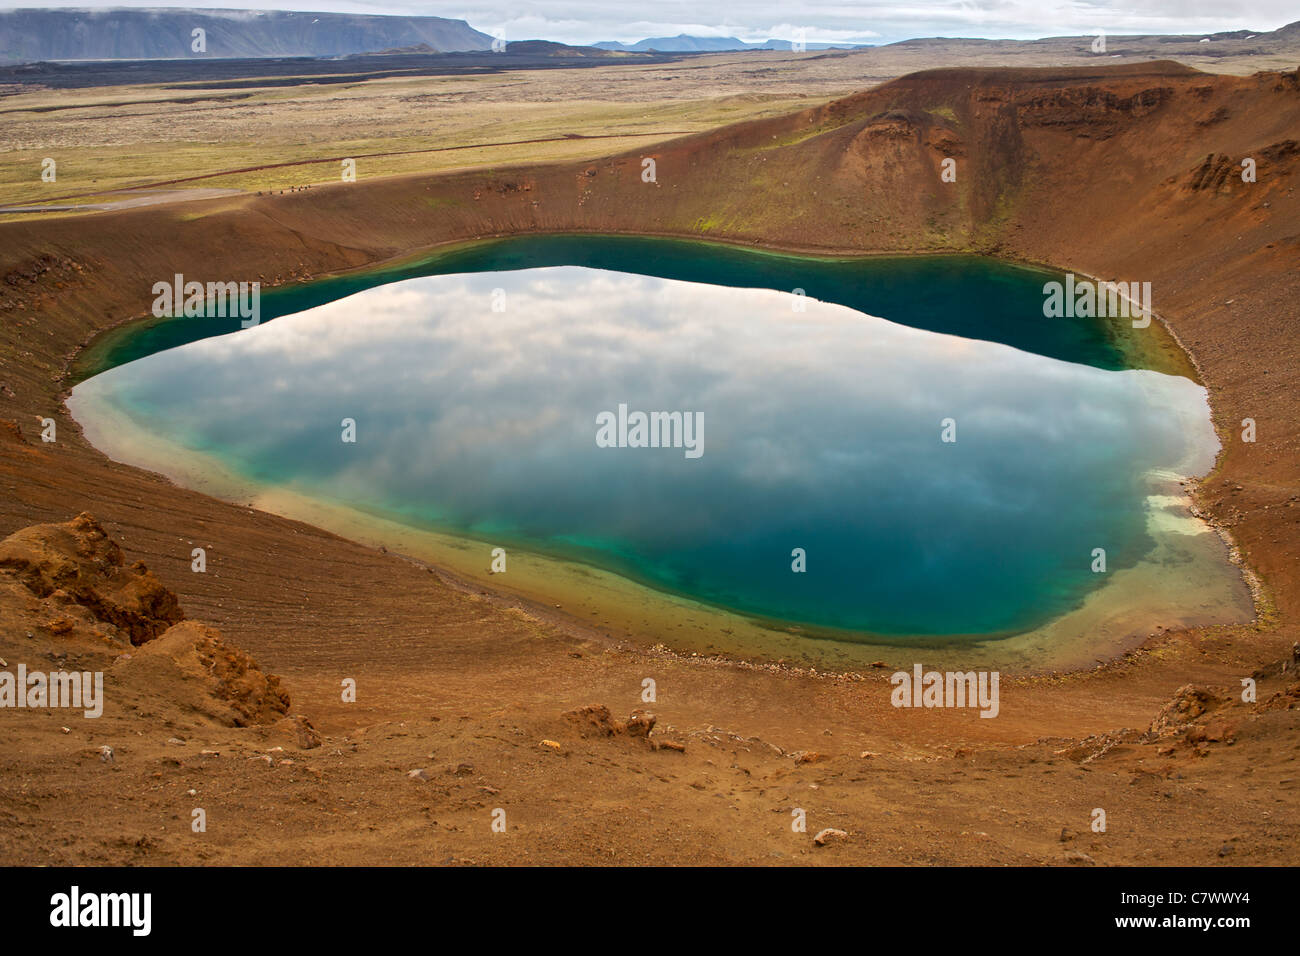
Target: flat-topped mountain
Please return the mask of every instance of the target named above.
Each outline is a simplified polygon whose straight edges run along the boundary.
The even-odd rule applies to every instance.
[[[488,50],[493,37],[472,28],[464,21],[430,16],[382,16],[305,12],[170,8],[114,9],[0,9],[0,63],[22,63],[55,60],[224,58],[336,56],[426,45],[432,53]],[[195,49],[195,29],[203,30],[202,52]]]
[[[770,39],[761,43],[746,42],[734,37],[704,37],[681,34],[674,37],[660,37],[644,39],[631,44],[625,44],[619,41],[604,41],[593,44],[597,48],[616,51],[633,52],[721,52],[752,50],[778,50],[789,51],[793,49],[792,40]],[[807,41],[804,45],[805,49],[812,50],[860,48],[862,44],[818,42]]]

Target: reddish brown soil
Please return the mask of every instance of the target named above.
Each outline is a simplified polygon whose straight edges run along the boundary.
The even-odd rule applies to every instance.
[[[124,679],[98,722],[60,712],[0,711],[0,860],[8,862],[854,862],[899,863],[1070,862],[1127,863],[1297,863],[1296,787],[1300,721],[1290,647],[1300,634],[1300,429],[1296,412],[1300,286],[1300,73],[1218,78],[1160,63],[1119,69],[930,71],[803,113],[687,138],[656,149],[658,184],[642,183],[639,153],[591,163],[361,182],[283,196],[249,197],[0,226],[0,418],[15,424],[0,430],[0,534],[92,511],[132,561],[140,558],[186,609],[274,674],[325,741],[305,752],[265,724],[232,729],[169,692]],[[1158,311],[1199,365],[1226,451],[1197,495],[1207,514],[1226,528],[1265,586],[1260,624],[1159,635],[1131,656],[1087,673],[1006,680],[999,719],[981,721],[971,712],[892,709],[883,675],[829,676],[674,657],[650,650],[659,635],[620,644],[452,587],[419,565],[290,521],[214,500],[106,459],[85,443],[61,403],[70,361],[95,334],[146,312],[153,281],[176,273],[281,282],[377,263],[451,240],[519,232],[576,230],[695,236],[794,250],[871,252],[977,250],[1108,277],[1152,281]],[[0,609],[0,656],[10,664],[85,654],[89,633],[52,627],[50,599],[16,592]],[[659,719],[650,739],[684,743],[685,751],[654,749],[639,735],[582,736],[564,711],[602,703],[621,719],[643,706]],[[1211,711],[1147,735],[1161,708],[1188,683],[1214,688]],[[847,841],[814,848],[811,835],[829,825],[849,831]],[[1259,705],[1239,702],[1240,678],[1258,675]],[[208,573],[190,573],[192,547],[208,548]],[[190,833],[190,810],[207,809],[208,833]],[[57,443],[38,440],[40,418],[57,420]],[[790,808],[807,809],[808,833],[791,832]],[[958,159],[958,183],[940,182],[940,161]],[[1239,161],[1256,158],[1258,183],[1241,182]],[[357,703],[340,701],[340,681],[357,679]],[[657,703],[640,701],[642,678],[657,680]],[[1245,417],[1257,421],[1257,443],[1238,440]],[[508,832],[493,834],[490,813],[505,808]],[[1105,808],[1107,832],[1090,832],[1090,813]],[[246,757],[280,745],[272,763]],[[117,754],[111,765],[94,756],[107,743]]]

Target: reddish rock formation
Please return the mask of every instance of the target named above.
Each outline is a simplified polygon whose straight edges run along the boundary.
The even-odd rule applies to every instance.
[[[260,670],[251,656],[225,641],[217,630],[201,622],[185,620],[176,595],[139,561],[128,566],[123,551],[91,514],[83,513],[65,523],[32,525],[0,541],[0,578],[6,578],[6,623],[46,631],[57,639],[64,653],[102,653],[105,642],[111,647],[114,685],[173,703],[229,726],[276,724],[305,750],[319,745],[320,739],[309,721],[301,717],[285,718],[291,703],[278,678]],[[18,602],[27,604],[27,620],[12,620]]]
[[[290,704],[289,695],[281,688],[279,677],[262,673],[250,655],[226,643],[216,629],[196,621],[183,621],[143,647],[125,664],[129,671],[169,677],[156,683],[179,689],[172,692],[195,709],[227,725],[240,726],[275,723],[286,716]],[[305,728],[292,728],[305,741],[310,741],[314,735],[307,723]]]
[[[59,592],[89,610],[95,618],[120,630],[134,646],[146,643],[186,617],[176,598],[140,561],[127,566],[122,551],[91,514],[83,513],[63,524],[35,525],[19,531],[0,542],[0,570],[14,574],[34,594],[45,599]]]

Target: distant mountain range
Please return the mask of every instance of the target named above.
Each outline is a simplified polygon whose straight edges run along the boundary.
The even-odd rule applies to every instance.
[[[220,9],[158,8],[33,8],[0,10],[0,67],[45,61],[212,60],[303,57],[326,58],[372,54],[415,55],[490,51],[494,37],[470,27],[466,21],[429,16],[401,16]],[[681,36],[648,38],[629,44],[611,40],[581,47],[547,40],[514,40],[505,45],[505,53],[531,57],[585,59],[591,61],[628,54],[647,56],[742,51],[791,51],[793,42],[776,38],[752,44],[733,37]],[[1163,56],[1196,42],[1200,56],[1239,53],[1247,43],[1263,52],[1289,55],[1300,36],[1300,21],[1271,32],[1236,31],[1210,34],[1137,36],[1117,35],[1108,38],[1114,54]],[[1080,37],[1059,37],[1028,41],[932,38],[909,39],[889,46],[997,50],[1034,48],[1050,52],[1064,45],[1076,47]],[[871,44],[806,42],[806,50],[871,49]],[[203,50],[196,50],[194,31],[202,29]]]
[[[617,41],[605,41],[592,44],[597,48],[608,50],[628,52],[716,52],[754,50],[773,50],[790,51],[793,47],[792,41],[786,40],[770,39],[762,43],[748,43],[734,37],[701,37],[682,34],[677,36],[644,39],[633,44],[627,44]],[[868,45],[846,43],[806,42],[803,47],[808,50],[843,49],[857,49]]]
[[[493,37],[470,27],[465,21],[442,18],[239,10],[167,8],[102,9],[64,8],[0,10],[0,64],[60,60],[292,57],[296,56],[327,57],[411,47],[427,47],[430,52],[480,51],[490,49]],[[195,51],[195,29],[203,29],[203,52]]]

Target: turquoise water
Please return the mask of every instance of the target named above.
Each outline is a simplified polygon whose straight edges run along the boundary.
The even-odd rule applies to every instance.
[[[391,281],[337,280],[280,299],[308,309],[238,334],[203,338],[190,322],[169,322],[122,346],[116,356],[145,355],[77,386],[79,400],[110,405],[152,433],[218,459],[247,478],[341,501],[418,526],[469,534],[487,544],[576,557],[658,588],[757,616],[872,635],[1005,635],[1037,627],[1076,606],[1107,577],[1093,572],[1094,548],[1104,548],[1109,572],[1134,565],[1151,549],[1146,504],[1155,474],[1204,471],[1217,451],[1203,389],[1186,379],[1123,367],[1101,330],[1086,323],[1042,318],[1042,274],[979,260],[896,260],[864,266],[739,254],[735,260],[677,259],[684,242],[636,273],[571,266],[533,268],[573,239],[461,251],[438,267],[464,272]],[[696,458],[687,447],[600,447],[600,415],[620,407],[700,416]],[[587,261],[629,257],[638,240],[611,250],[588,238]],[[848,299],[907,317],[913,328],[838,303]],[[156,352],[181,330],[198,341]],[[341,441],[344,418],[356,420],[356,443]],[[794,548],[806,553],[806,572],[792,571]],[[794,311],[794,287],[806,289],[805,312]],[[978,327],[989,342],[949,333]],[[709,285],[659,275],[714,276]],[[1052,353],[1074,350],[1087,361],[1062,361]],[[954,421],[956,442],[942,441],[946,419]]]

